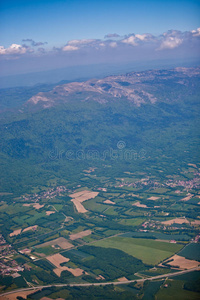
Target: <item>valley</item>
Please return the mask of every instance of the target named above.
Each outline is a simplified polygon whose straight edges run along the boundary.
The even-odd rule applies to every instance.
[[[2,221],[7,219],[6,226],[2,227],[2,237],[1,256],[1,279],[5,282],[4,291],[9,291],[6,287],[6,280],[10,287],[21,287],[43,285],[52,283],[57,284],[73,284],[74,282],[82,284],[103,282],[119,282],[122,277],[129,282],[140,282],[140,277],[151,280],[152,276],[162,274],[166,277],[168,273],[194,269],[200,265],[200,259],[198,255],[199,239],[199,197],[200,199],[198,180],[200,166],[196,165],[191,169],[190,165],[184,166],[184,175],[197,184],[187,187],[187,180],[179,180],[169,186],[168,180],[159,182],[146,174],[137,175],[124,173],[125,178],[116,178],[114,183],[109,179],[101,178],[96,180],[96,184],[91,183],[90,188],[85,186],[85,182],[80,181],[78,185],[72,188],[67,185],[63,186],[45,186],[34,194],[25,194],[8,205],[3,200],[0,207]],[[75,203],[70,200],[82,197],[84,211],[80,211]],[[180,252],[190,246],[194,246],[189,252],[189,259]],[[188,263],[179,264],[174,257],[181,257]],[[87,174],[89,183],[91,174],[95,175],[97,168],[91,172]],[[188,201],[184,200],[187,194],[191,195]],[[123,258],[123,267],[119,262]],[[142,204],[136,206],[137,201]],[[180,172],[180,179],[183,172]]]

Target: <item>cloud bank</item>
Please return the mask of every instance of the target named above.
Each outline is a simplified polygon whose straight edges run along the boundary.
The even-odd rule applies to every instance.
[[[8,74],[28,72],[32,72],[50,69],[55,69],[78,65],[101,64],[106,64],[110,63],[115,64],[134,62],[140,63],[157,60],[173,61],[180,60],[189,60],[193,59],[199,62],[200,58],[200,28],[189,31],[170,30],[161,34],[156,36],[149,33],[131,33],[124,36],[120,36],[115,33],[107,34],[103,39],[75,39],[63,42],[63,45],[59,47],[55,46],[51,47],[45,42],[37,42],[30,38],[22,40],[20,44],[13,42],[8,48],[0,44],[0,74]]]
[[[4,46],[0,46],[0,55],[19,55],[24,54],[28,52],[33,52],[33,50],[27,47],[17,44],[13,44],[7,48],[4,48]]]
[[[66,52],[91,51],[93,48],[95,51],[109,48],[114,49],[118,48],[119,49],[126,51],[127,47],[132,48],[143,49],[151,47],[152,50],[157,51],[172,50],[180,47],[184,45],[186,47],[190,44],[195,44],[200,41],[200,28],[194,29],[196,30],[182,32],[177,30],[170,30],[158,36],[155,36],[149,33],[139,34],[132,33],[122,37],[115,33],[105,35],[104,39],[76,39],[68,41],[65,45],[59,48],[54,47],[51,49],[45,49],[46,42],[36,42],[32,39],[22,39],[23,45],[13,43],[12,45],[7,48],[0,46],[0,56],[12,56],[12,60],[16,56],[17,59],[19,55],[32,55],[40,53],[41,54],[56,52]]]
[[[45,42],[36,42],[32,39],[23,39],[22,42],[29,43],[32,45],[30,46],[36,47],[41,46],[49,43]]]

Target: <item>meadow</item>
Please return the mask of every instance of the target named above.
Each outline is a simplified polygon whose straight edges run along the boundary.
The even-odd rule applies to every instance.
[[[166,243],[164,242],[160,242],[150,239],[124,238],[126,237],[114,237],[104,240],[95,242],[94,245],[97,246],[108,248],[113,248],[121,250],[137,258],[142,260],[145,263],[150,265],[154,265],[169,257],[178,251],[183,247],[182,245]]]
[[[198,243],[192,243],[190,244],[189,244],[177,254],[181,256],[182,256],[188,259],[196,260],[200,261],[200,244]]]
[[[174,280],[170,280],[165,283],[169,285],[168,286],[167,288],[163,287],[160,289],[156,295],[156,299],[159,300],[175,300],[173,299],[180,300],[199,300],[199,293],[194,292],[183,289],[183,286],[184,282],[182,281]]]

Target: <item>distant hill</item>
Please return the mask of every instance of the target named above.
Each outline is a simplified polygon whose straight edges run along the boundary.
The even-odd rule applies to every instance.
[[[180,93],[190,93],[187,88],[191,81],[200,78],[200,68],[178,68],[171,70],[152,70],[148,71],[127,73],[126,75],[111,76],[101,79],[96,79],[80,82],[74,82],[68,83],[54,87],[50,92],[42,92],[35,95],[27,102],[27,105],[40,106],[38,107],[48,108],[60,104],[78,100],[86,102],[89,101],[95,101],[104,104],[110,102],[115,102],[119,99],[125,99],[137,106],[140,106],[146,103],[153,104],[158,101],[165,102],[173,102],[179,100],[172,96],[177,91]],[[164,90],[168,91],[168,96],[164,99],[162,92]]]
[[[0,88],[21,87],[27,86],[31,87],[35,85],[48,84],[55,84],[61,81],[82,81],[87,80],[93,78],[103,78],[112,74],[116,75],[133,71],[141,71],[151,69],[168,69],[173,68],[179,66],[190,67],[194,67],[198,66],[200,62],[198,58],[197,59],[183,60],[184,59],[168,60],[146,60],[142,62],[134,61],[130,62],[118,63],[96,64],[84,65],[70,66],[57,69],[52,69],[44,71],[38,71],[30,73],[12,75],[6,74],[7,69],[6,71],[4,67],[0,72]]]
[[[62,84],[31,96],[29,100],[19,108],[0,115],[0,138],[1,142],[0,155],[0,162],[4,171],[0,174],[0,191],[5,192],[13,192],[17,194],[28,191],[34,186],[43,185],[51,178],[65,179],[70,182],[77,182],[80,178],[84,179],[83,170],[88,167],[98,167],[99,176],[117,176],[125,171],[138,171],[153,170],[153,166],[160,165],[169,175],[172,171],[173,167],[177,168],[184,163],[193,163],[199,159],[199,116],[200,68],[177,68],[170,70],[154,70],[129,73],[125,75],[111,76],[101,79],[94,79],[83,82],[77,82]],[[135,152],[135,156],[128,160],[124,154]],[[112,166],[112,168],[104,169],[105,164]]]

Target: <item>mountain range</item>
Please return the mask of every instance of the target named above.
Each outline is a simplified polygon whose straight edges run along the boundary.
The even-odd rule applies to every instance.
[[[200,76],[200,68],[177,68],[173,70],[155,70],[129,73],[125,75],[109,76],[103,79],[94,79],[82,82],[74,82],[61,85],[54,87],[50,92],[42,92],[35,95],[28,100],[27,104],[40,105],[44,108],[48,108],[58,104],[74,101],[75,98],[79,98],[86,103],[89,100],[98,102],[103,104],[112,101],[117,101],[117,99],[123,98],[128,100],[137,106],[141,106],[141,104],[149,103],[153,104],[157,101],[162,100],[157,97],[158,84],[162,88],[167,86],[170,81],[180,87],[187,87],[190,78],[195,78]],[[166,102],[171,99],[167,98],[164,101]]]
[[[27,191],[38,185],[45,185],[50,178],[55,178],[72,182],[78,182],[83,176],[83,170],[88,167],[98,167],[99,176],[116,176],[122,172],[135,170],[142,172],[147,169],[153,170],[153,166],[160,164],[167,174],[171,172],[173,165],[177,168],[184,162],[191,163],[198,159],[199,149],[199,91],[200,68],[178,68],[170,70],[152,70],[140,72],[132,72],[124,75],[110,76],[103,79],[93,79],[83,82],[72,82],[46,88],[34,95],[32,89],[30,94],[26,88],[20,90],[19,101],[12,102],[12,92],[14,98],[14,88],[9,95],[12,105],[6,113],[2,113],[0,118],[1,128],[1,137],[0,160],[4,169],[1,175],[0,187],[2,192],[10,192],[17,194]],[[121,150],[135,152],[138,159],[130,160],[122,159],[119,155]],[[98,157],[87,157],[88,151],[95,151]],[[140,159],[140,152],[145,153],[145,159]],[[109,153],[117,153],[117,158]],[[113,167],[105,169],[105,164]]]

